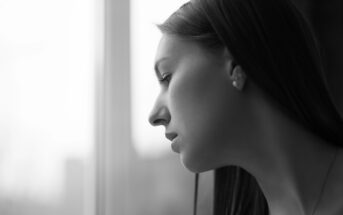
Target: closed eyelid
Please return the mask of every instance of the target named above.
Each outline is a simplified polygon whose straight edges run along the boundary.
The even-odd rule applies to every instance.
[[[156,75],[159,79],[163,77],[163,74],[161,73],[161,69],[160,67],[162,66],[160,66],[162,62],[168,59],[168,57],[163,57],[165,58],[162,58],[156,62],[154,68]]]

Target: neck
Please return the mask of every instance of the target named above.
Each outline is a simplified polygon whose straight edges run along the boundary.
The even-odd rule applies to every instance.
[[[255,176],[267,200],[271,215],[312,215],[320,198],[324,182],[327,180],[327,174],[337,151],[335,147],[309,132],[302,127],[285,116],[267,103],[261,103],[261,100],[255,108],[257,118],[258,129],[255,133],[250,136],[254,138],[254,141],[259,140],[256,144],[260,147],[253,151],[254,155],[250,155],[246,163],[242,163],[242,167]]]

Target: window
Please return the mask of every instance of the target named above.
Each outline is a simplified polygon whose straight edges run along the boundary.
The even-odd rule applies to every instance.
[[[47,0],[4,0],[0,4],[0,119],[0,214],[13,215],[39,215],[66,214],[75,215],[94,214],[94,164],[93,159],[94,147],[95,67],[95,10],[96,0],[61,0],[57,1]]]
[[[169,143],[164,138],[162,128],[152,128],[148,122],[148,115],[159,89],[153,70],[153,60],[160,34],[153,24],[162,22],[174,10],[184,2],[172,0],[165,1],[89,0],[5,0],[0,3],[0,185],[0,214],[13,215],[61,215],[108,215],[112,214],[131,215],[190,214],[193,207],[194,176],[182,167],[177,154],[171,152]],[[209,201],[201,195],[203,189],[200,189],[199,203]],[[210,207],[200,211],[206,214]]]

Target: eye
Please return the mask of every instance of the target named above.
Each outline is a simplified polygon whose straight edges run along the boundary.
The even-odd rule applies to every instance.
[[[166,74],[162,76],[159,80],[160,83],[167,83],[168,84],[170,82],[171,78],[171,74]]]

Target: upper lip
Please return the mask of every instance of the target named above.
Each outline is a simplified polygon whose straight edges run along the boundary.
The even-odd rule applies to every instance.
[[[177,134],[172,132],[170,133],[165,133],[165,137],[171,141],[177,136]]]

